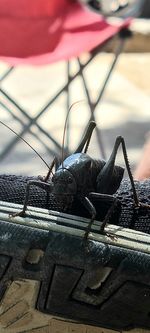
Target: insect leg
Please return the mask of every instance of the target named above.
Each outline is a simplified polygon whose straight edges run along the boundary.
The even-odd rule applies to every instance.
[[[137,191],[135,187],[134,181],[131,171],[128,159],[126,147],[125,142],[123,137],[118,137],[116,140],[116,142],[118,138],[118,143],[120,144],[121,142],[122,146],[123,154],[125,162],[129,177],[130,180],[133,193],[134,203],[136,207],[140,207],[141,206],[145,207],[150,208],[150,205],[146,204],[140,202],[138,196]]]
[[[52,169],[53,171],[54,165],[56,170],[57,170],[58,165],[59,167],[59,162],[57,157],[55,157],[52,162],[49,168],[49,170],[47,174],[43,179],[44,182],[47,182],[49,179],[52,172],[53,175]]]
[[[60,164],[60,161],[58,157],[55,157],[52,162],[49,168],[48,172],[45,177],[41,176],[38,176],[38,179],[43,182],[47,182],[49,179],[51,174],[53,174],[52,169],[53,171],[54,165],[55,167],[55,171],[56,171]]]
[[[95,218],[96,214],[96,212],[95,208],[89,198],[85,197],[79,197],[79,199],[86,209],[87,209],[91,216],[91,219],[89,223],[85,232],[84,237],[86,240],[88,237],[88,235],[91,229],[91,227]]]
[[[50,193],[53,187],[52,185],[41,181],[35,180],[36,181],[32,180],[34,181],[28,181],[26,188],[25,199],[24,198],[24,203],[22,211],[21,211],[18,213],[12,214],[12,216],[22,216],[22,217],[24,216],[26,211],[29,198],[30,193],[30,189],[32,185],[39,187],[43,189],[47,192]]]
[[[102,202],[109,202],[111,205],[101,225],[100,229],[100,233],[103,234],[104,232],[105,227],[106,225],[109,221],[113,213],[116,206],[117,206],[118,200],[112,195],[98,193],[92,192],[90,194],[89,192],[89,197],[92,198],[100,200]]]
[[[105,202],[105,201],[108,202],[113,203],[114,199],[114,196],[112,195],[107,194],[103,194],[95,192],[90,192],[88,196],[90,198],[98,199],[99,200]]]
[[[98,188],[98,192],[103,193],[110,193],[111,188],[113,179],[113,174],[115,167],[115,161],[119,146],[122,145],[123,154],[126,166],[131,184],[133,193],[133,195],[135,206],[140,206],[140,205],[137,193],[134,182],[129,163],[126,148],[124,138],[120,136],[119,135],[116,139],[112,153],[109,159],[106,163],[102,170],[98,176],[97,178]],[[117,190],[120,184],[119,185],[119,181],[117,185],[116,183],[116,187],[113,193]],[[114,179],[114,183],[115,183],[115,177]],[[112,185],[115,186],[114,184]]]
[[[118,201],[115,197],[114,200],[105,217],[101,225],[100,229],[100,233],[103,234],[105,233],[104,230],[106,226],[106,224],[108,224],[112,215],[113,214],[115,209],[117,206]]]
[[[90,121],[90,122],[84,135],[79,145],[74,153],[78,153],[82,152],[83,149],[86,144],[86,146],[84,152],[85,153],[86,153],[89,145],[90,141],[93,131],[96,126],[96,123],[94,121]]]
[[[131,172],[130,166],[128,158],[127,153],[125,142],[123,137],[119,136],[116,140],[116,141],[118,144],[117,151],[120,144],[122,144],[122,149],[125,162],[127,170],[131,184],[132,190],[133,192],[134,202],[136,206],[140,206],[140,205],[137,193],[134,182],[133,176]]]
[[[124,138],[120,136],[118,138],[117,136],[116,143],[116,149],[117,151],[120,144],[122,145],[122,149],[125,162],[127,170],[131,184],[132,189],[133,193],[133,197],[135,206],[137,207],[144,206],[148,208],[150,208],[150,206],[142,203],[140,203],[138,196],[137,191],[135,187],[133,176],[131,172],[130,165],[128,159],[126,147]]]

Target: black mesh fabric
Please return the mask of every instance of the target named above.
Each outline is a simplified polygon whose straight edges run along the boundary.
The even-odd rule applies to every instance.
[[[11,202],[18,204],[23,204],[25,195],[26,187],[27,182],[33,180],[40,180],[36,177],[17,176],[15,175],[1,175],[0,178],[0,200],[4,201]],[[55,210],[62,210],[61,204],[59,207],[59,204],[53,195],[51,195],[47,196],[46,192],[38,187],[34,186],[32,186],[30,190],[29,200],[28,201],[28,205],[37,207]]]
[[[141,231],[146,233],[150,233],[150,209],[144,207],[138,208],[138,209],[134,207],[131,186],[129,180],[123,180],[121,184],[119,189],[115,195],[121,203],[121,209],[116,212],[120,214],[110,222],[125,227]],[[23,204],[25,195],[26,185],[29,180],[39,180],[35,177],[30,177],[10,175],[0,175],[0,200],[19,204]],[[47,195],[45,191],[35,186],[32,186],[30,192],[29,200],[27,205],[59,211],[63,211],[62,205],[60,199],[59,201],[51,194]],[[140,202],[146,204],[150,204],[150,179],[142,182],[135,182]],[[88,216],[87,212],[82,208],[80,204],[75,201],[73,205],[66,210],[66,212],[78,215]],[[99,212],[101,207],[97,201],[95,205]],[[97,218],[100,219],[98,215]]]

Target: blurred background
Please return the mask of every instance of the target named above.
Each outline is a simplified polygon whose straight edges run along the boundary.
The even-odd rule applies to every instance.
[[[98,105],[95,111],[96,119],[105,153],[106,159],[110,156],[116,136],[121,135],[125,138],[129,159],[133,172],[136,168],[142,157],[142,152],[144,144],[150,128],[150,87],[149,83],[150,71],[150,24],[149,20],[150,10],[150,5],[149,1],[145,1],[139,18],[133,20],[130,28],[133,33],[132,38],[126,41],[124,51],[120,56],[117,64],[101,101]],[[40,109],[44,107],[48,102],[66,83],[67,64],[64,60],[51,64],[38,66],[24,65],[17,66],[1,83],[1,89],[8,93],[11,98],[15,99],[16,103],[32,117],[36,117]],[[81,77],[77,76],[70,85],[70,89],[69,106],[76,102],[80,101],[73,106],[70,113],[69,122],[70,130],[68,139],[70,152],[73,152],[80,140],[90,118],[90,112],[89,107]],[[29,147],[19,140],[16,146],[0,160],[0,173],[10,174],[33,175],[45,175],[47,171],[46,167]],[[103,48],[103,52],[99,52],[90,64],[85,68],[84,73],[92,101],[96,99],[113,57],[112,51],[115,46],[116,41],[112,40],[107,46]],[[66,92],[64,92],[47,110],[40,119],[37,120],[41,127],[56,139],[62,146],[62,139],[67,106],[66,101]],[[37,128],[33,125],[32,130],[35,134],[35,138],[28,132],[24,137],[42,156],[49,164],[52,160],[55,154],[50,151],[54,147],[43,134],[42,140],[49,147],[49,151],[37,140],[39,133]],[[4,122],[18,132],[20,132],[22,127],[20,123],[16,120],[7,112],[6,107],[13,109],[11,104],[2,94],[0,97],[0,120]],[[0,124],[0,154],[10,141],[14,139],[14,134]],[[89,153],[91,157],[98,159],[102,158],[101,150],[97,141],[96,134],[94,132],[89,148]],[[71,75],[75,75],[79,69],[79,64],[75,57],[70,60],[70,71]],[[2,78],[10,66],[6,62],[1,60],[0,63],[0,73]],[[119,149],[117,163],[124,166],[123,154]],[[86,62],[90,57],[89,53],[85,52],[80,57],[82,63]],[[17,117],[17,110],[13,112]]]

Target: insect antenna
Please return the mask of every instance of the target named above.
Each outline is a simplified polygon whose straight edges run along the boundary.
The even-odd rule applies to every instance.
[[[48,169],[52,171],[52,167],[51,166],[49,167],[48,163],[43,159],[41,155],[37,152],[35,148],[34,148],[22,137],[15,131],[10,127],[3,122],[1,120],[0,123],[1,124],[11,131],[12,132],[25,143],[34,151],[43,162],[47,167]]]
[[[62,159],[62,166],[63,168],[64,154],[65,139],[65,138],[67,123],[70,112],[74,106],[82,102],[85,102],[82,100],[75,102],[70,106],[68,111],[67,112],[66,118],[65,121],[63,133],[62,144],[62,155],[61,153]]]
[[[50,177],[51,173],[52,173],[53,176],[53,171],[52,171],[54,166],[56,162],[56,158],[54,158],[50,166],[49,165],[49,170],[47,174],[44,179],[44,182],[47,182]]]

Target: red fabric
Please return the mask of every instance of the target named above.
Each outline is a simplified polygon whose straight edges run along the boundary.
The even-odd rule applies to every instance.
[[[72,57],[80,55],[84,51],[89,51],[98,45],[102,44],[117,33],[122,27],[128,25],[130,21],[126,21],[117,25],[110,25],[100,16],[82,6],[74,0],[0,0],[0,58],[8,62],[13,65],[17,65],[23,63],[39,65],[58,61],[64,59],[68,59]]]

